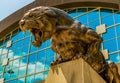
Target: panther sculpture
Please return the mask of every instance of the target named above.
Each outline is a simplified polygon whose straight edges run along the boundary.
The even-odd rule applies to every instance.
[[[99,49],[100,49],[100,47],[102,40],[101,36],[100,36],[94,31],[92,29],[81,24],[80,22],[76,21],[70,17],[67,13],[62,10],[56,8],[40,6],[32,9],[27,12],[19,22],[21,30],[25,32],[27,30],[28,30],[32,33],[35,38],[35,39],[32,43],[33,45],[37,47],[41,46],[42,42],[47,41],[45,40],[51,39],[53,51],[59,54],[59,58],[51,63],[51,65],[53,65],[67,61],[72,60],[79,58],[83,58],[87,63],[91,65],[92,68],[106,80],[106,82],[111,83],[120,83],[120,77],[118,73],[117,67],[115,64],[113,65],[110,63],[105,62],[105,60],[102,54]]]

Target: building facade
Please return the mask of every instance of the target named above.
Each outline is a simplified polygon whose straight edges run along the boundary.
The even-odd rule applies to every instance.
[[[37,48],[32,45],[31,42],[35,38],[28,32],[27,31],[25,35],[19,28],[18,22],[26,11],[32,8],[39,6],[51,6],[59,8],[65,10],[70,16],[79,21],[86,26],[90,27],[100,34],[103,39],[103,41],[101,45],[101,50],[106,58],[106,62],[110,60],[115,62],[116,64],[120,63],[120,1],[118,0],[107,0],[105,1],[97,0],[37,0],[32,3],[24,7],[0,22],[0,78],[1,82],[4,78],[4,83],[32,83],[41,81],[46,79],[50,67],[50,63],[55,59],[56,55],[57,54],[53,52],[51,48],[51,44],[50,40],[47,41],[43,43],[41,47]]]

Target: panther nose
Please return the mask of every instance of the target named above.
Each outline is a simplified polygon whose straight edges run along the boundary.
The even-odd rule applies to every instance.
[[[21,31],[23,27],[23,25],[26,23],[24,22],[26,21],[22,20],[19,22],[20,26]]]
[[[26,27],[24,27],[25,22],[26,21],[22,20],[19,22],[20,28],[25,34],[26,32]]]
[[[20,24],[22,27],[25,23],[25,21],[23,20],[22,21],[21,19]]]

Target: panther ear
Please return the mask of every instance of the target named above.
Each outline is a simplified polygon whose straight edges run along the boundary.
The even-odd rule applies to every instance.
[[[43,12],[49,16],[57,17],[56,16],[58,15],[52,10],[47,10]]]

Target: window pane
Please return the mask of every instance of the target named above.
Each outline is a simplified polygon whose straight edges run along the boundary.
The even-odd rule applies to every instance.
[[[77,15],[76,10],[76,9],[72,10],[71,10],[68,12],[71,17],[75,17]]]
[[[43,73],[39,73],[41,74],[37,74],[36,73],[34,82],[38,82],[44,80],[44,77]]]
[[[39,61],[44,60],[45,56],[45,51],[42,51],[38,52],[37,57],[38,62]]]
[[[90,22],[94,20],[99,19],[99,14],[98,10],[96,11],[95,11],[88,13],[88,21]]]
[[[114,27],[112,28],[108,28],[106,33],[103,34],[103,40],[106,40],[117,37],[115,35],[115,28]]]
[[[27,74],[33,74],[35,71],[35,64],[28,64],[28,67]]]
[[[101,14],[102,17],[107,16],[111,14],[112,14],[112,9],[102,9],[100,10]]]
[[[120,51],[120,38],[118,38],[118,48]]]
[[[117,36],[120,36],[120,25],[118,25],[117,27],[116,25]]]
[[[111,61],[115,62],[116,63],[120,62],[120,56],[117,52],[116,54],[112,54],[109,56]]]
[[[114,14],[115,19],[115,23],[120,23],[120,13],[115,13],[117,14]]]
[[[3,68],[4,68],[1,64],[0,66],[0,73],[3,72]]]
[[[19,78],[21,76],[25,76],[26,72],[26,66],[22,67],[20,67],[19,70]]]
[[[49,58],[54,56],[54,53],[52,49],[50,48],[46,50],[47,55],[46,53],[47,57],[45,58]]]
[[[45,62],[36,62],[36,72],[40,72],[45,70],[44,69],[45,64],[42,64]]]
[[[113,15],[103,18],[102,19],[102,24],[105,24],[107,27],[113,25],[114,24]]]
[[[89,23],[90,28],[91,28],[96,31],[96,26],[99,26],[100,24],[99,20],[94,21],[96,22]]]
[[[78,8],[77,12],[77,16],[78,15],[85,13],[87,10],[87,8]]]
[[[37,55],[38,54],[34,53],[30,55],[29,58],[29,63],[36,63],[37,59]]]
[[[79,21],[83,24],[87,24],[87,15],[83,15],[85,16],[81,16],[78,18],[76,19]]]
[[[26,83],[34,83],[34,76],[27,76],[26,81]]]
[[[26,65],[28,56],[27,56],[20,58],[20,66],[25,66]]]
[[[109,52],[113,52],[118,50],[117,49],[116,40],[112,40],[110,41],[104,42],[104,49],[108,49]],[[113,48],[113,46],[114,46],[114,47]]]
[[[17,80],[19,81],[16,83],[25,83],[25,78],[21,78]]]

